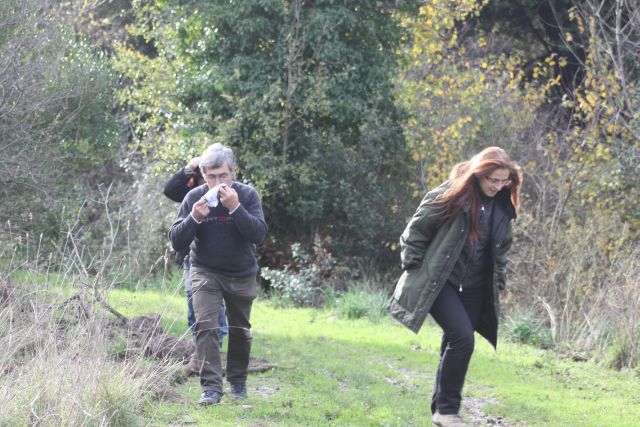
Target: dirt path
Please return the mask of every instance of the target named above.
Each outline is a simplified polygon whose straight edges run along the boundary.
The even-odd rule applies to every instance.
[[[480,427],[492,426],[511,427],[519,427],[527,424],[506,419],[502,417],[488,414],[484,412],[484,407],[488,405],[496,404],[498,400],[494,397],[481,398],[465,395],[463,390],[463,398],[461,414],[469,426]],[[435,377],[434,372],[428,372],[414,371],[398,366],[397,362],[386,362],[385,364],[397,373],[397,377],[394,379],[387,377],[384,378],[388,383],[409,389],[416,393],[425,396],[426,403],[430,401],[431,391],[428,387],[432,387]],[[471,387],[475,389],[482,390],[484,387],[478,384],[472,384]]]

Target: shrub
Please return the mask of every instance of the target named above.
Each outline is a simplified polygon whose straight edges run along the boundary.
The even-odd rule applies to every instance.
[[[0,425],[94,425],[127,426],[143,425],[143,413],[145,400],[161,396],[159,391],[167,388],[173,377],[167,374],[176,366],[169,363],[149,365],[140,354],[121,361],[115,360],[111,354],[115,350],[113,319],[107,314],[87,305],[79,294],[69,297],[70,288],[55,284],[56,292],[48,290],[50,276],[46,275],[46,283],[40,283],[38,274],[30,274],[37,279],[26,280],[11,285],[0,275],[0,358],[0,399],[3,403],[0,413]]]
[[[297,307],[308,306],[313,305],[315,290],[314,292],[315,281],[317,278],[317,269],[313,265],[297,272],[286,270],[279,271],[268,268],[262,268],[261,273],[262,277],[270,282],[271,288],[277,292],[279,297],[283,299],[286,303],[290,303]]]
[[[510,255],[513,261],[510,265],[514,270],[510,276],[505,297],[506,313],[533,310],[545,310],[556,346],[570,347],[573,351],[590,354],[597,360],[616,367],[636,367],[640,359],[639,328],[640,301],[637,297],[637,278],[640,273],[640,247],[630,236],[630,230],[613,217],[586,215],[580,223],[569,219],[560,226],[553,223],[558,220],[535,218],[525,211],[515,229],[516,242]],[[612,346],[620,349],[612,354]]]
[[[294,266],[289,265],[283,270],[277,270],[266,267],[261,270],[262,277],[269,282],[272,289],[285,304],[289,303],[297,307],[309,306],[314,305],[321,281],[322,275],[322,269],[316,264],[317,255],[314,259],[298,242],[291,245],[292,257],[298,267],[296,271]],[[316,247],[316,256],[317,252],[319,247]]]
[[[94,52],[89,45],[77,37],[73,29],[62,24],[53,16],[55,9],[54,3],[31,0],[12,0],[0,2],[0,93],[0,148],[3,160],[0,165],[0,174],[3,178],[0,194],[0,217],[24,237],[28,235],[39,236],[42,249],[57,255],[59,248],[58,239],[65,234],[64,224],[78,217],[82,230],[91,229],[97,236],[94,242],[100,242],[105,234],[102,228],[95,226],[99,202],[87,207],[86,199],[93,200],[120,175],[118,147],[122,141],[118,138],[118,124],[114,113],[115,99],[112,91],[118,79],[103,54]],[[80,216],[80,206],[85,206]]]
[[[527,313],[511,320],[507,325],[507,335],[511,341],[524,344],[528,344],[544,348],[552,347],[553,343],[553,339],[551,331],[543,322],[535,318],[533,314]]]
[[[381,321],[386,315],[386,308],[388,297],[387,293],[381,289],[377,289],[369,283],[365,282],[360,282],[349,288],[349,290],[338,297],[336,304],[335,309],[339,317],[350,319],[368,318],[375,322]]]

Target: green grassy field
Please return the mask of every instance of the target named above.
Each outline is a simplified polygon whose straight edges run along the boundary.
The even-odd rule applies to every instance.
[[[246,426],[306,426],[329,425],[360,426],[430,426],[429,402],[434,372],[438,361],[439,329],[429,322],[417,336],[389,319],[376,324],[367,320],[343,320],[326,310],[273,308],[268,301],[257,300],[252,316],[254,341],[252,355],[277,365],[277,369],[250,375],[248,383],[249,399],[241,401],[223,400],[222,404],[212,407],[200,407],[196,404],[200,391],[198,379],[193,377],[177,388],[183,400],[176,402],[149,403],[146,408],[147,417],[144,422],[151,425]],[[572,426],[635,426],[640,418],[640,383],[637,373],[612,371],[592,364],[561,360],[550,352],[500,341],[497,353],[479,336],[463,395],[463,415],[470,425],[489,425]],[[111,302],[127,315],[163,313],[163,325],[176,336],[186,331],[185,303],[182,295],[145,292],[112,291]]]

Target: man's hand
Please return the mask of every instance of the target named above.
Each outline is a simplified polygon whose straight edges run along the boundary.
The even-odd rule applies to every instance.
[[[235,210],[239,206],[238,194],[231,186],[227,185],[220,188],[219,193],[219,197],[221,202],[223,206],[229,210],[230,212]]]
[[[209,214],[211,210],[208,205],[206,199],[202,198],[193,205],[191,213],[192,217],[198,222],[202,222]]]
[[[184,169],[186,174],[188,175],[192,175],[196,170],[198,170],[200,163],[200,157],[195,157],[186,165]]]
[[[195,157],[189,162],[187,166],[188,166],[195,170],[195,169],[199,167],[200,163],[200,157]]]

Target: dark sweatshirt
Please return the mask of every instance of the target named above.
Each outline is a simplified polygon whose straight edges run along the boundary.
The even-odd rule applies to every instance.
[[[168,232],[168,236],[174,250],[178,252],[190,245],[190,256],[192,264],[206,267],[220,274],[235,277],[247,276],[258,272],[258,266],[255,253],[256,245],[263,241],[267,232],[267,227],[258,193],[253,187],[239,182],[233,182],[232,187],[237,191],[240,204],[232,215],[220,202],[199,225],[191,215],[193,205],[204,196],[208,189],[208,185],[204,184],[191,190],[186,196],[182,202],[178,216]]]
[[[201,175],[195,176],[194,173],[187,173],[187,168],[182,168],[172,176],[165,185],[163,192],[165,196],[174,201],[180,203],[182,202],[189,191],[197,186],[198,176],[201,182],[202,180]],[[183,266],[184,261],[190,250],[189,246],[187,246],[180,251],[176,251],[176,262],[179,266]]]
[[[460,255],[448,280],[451,285],[460,290],[464,288],[473,288],[483,286],[486,282],[486,276],[485,272],[488,266],[491,242],[491,219],[494,207],[494,199],[483,194],[480,194],[480,206],[476,214],[477,218],[478,236],[474,245],[468,238]]]
[[[164,187],[163,192],[165,196],[174,201],[180,203],[182,202],[186,195],[194,186],[190,180],[193,176],[193,174],[187,174],[184,167],[170,177]]]

